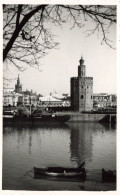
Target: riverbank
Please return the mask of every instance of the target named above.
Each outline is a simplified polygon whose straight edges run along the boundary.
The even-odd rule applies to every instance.
[[[70,120],[69,118],[68,122],[97,122],[101,121],[106,122],[116,122],[116,114],[112,114],[106,113],[108,114],[98,113],[88,113],[72,112],[56,112],[57,115],[68,115],[70,116]]]

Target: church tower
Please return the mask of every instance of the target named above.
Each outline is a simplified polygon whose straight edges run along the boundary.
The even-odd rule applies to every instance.
[[[93,109],[93,77],[86,77],[86,66],[84,64],[84,60],[82,56],[79,62],[81,62],[80,63],[78,67],[78,77],[75,77],[71,78],[71,107],[73,111],[78,111],[80,112],[85,111],[89,111]]]
[[[18,74],[17,83],[15,86],[15,92],[17,93],[21,93],[22,91],[22,85],[20,83],[20,79]]]

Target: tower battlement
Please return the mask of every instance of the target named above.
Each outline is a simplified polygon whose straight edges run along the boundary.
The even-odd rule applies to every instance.
[[[71,81],[74,80],[78,80],[78,77],[71,77]]]

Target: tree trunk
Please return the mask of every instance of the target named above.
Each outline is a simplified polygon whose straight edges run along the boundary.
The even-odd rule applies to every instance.
[[[40,10],[42,9],[42,10],[48,5],[39,5],[41,6],[37,6],[36,9],[32,10],[30,13],[26,14],[22,21],[21,21],[19,25],[17,25],[17,27],[14,32],[11,38],[7,44],[4,50],[3,51],[3,61],[5,61],[5,58],[6,60],[8,54],[12,47],[20,32],[24,26],[32,16]]]

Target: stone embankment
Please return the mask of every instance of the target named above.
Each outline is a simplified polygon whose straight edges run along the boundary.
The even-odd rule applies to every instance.
[[[106,122],[112,122],[114,121],[115,123],[116,119],[116,114],[112,114],[104,113],[106,114],[98,113],[88,113],[72,112],[56,112],[57,115],[70,115],[69,123],[70,122],[97,122],[101,121]]]

